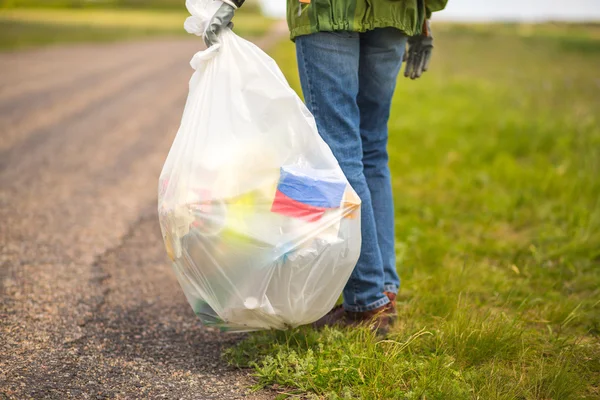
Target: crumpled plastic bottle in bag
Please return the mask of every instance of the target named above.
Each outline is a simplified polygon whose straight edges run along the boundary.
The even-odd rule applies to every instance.
[[[360,200],[347,181],[330,149],[320,137],[313,117],[286,80],[275,62],[254,44],[239,37],[227,28],[220,34],[220,43],[194,55],[191,64],[195,71],[189,83],[189,93],[180,126],[161,173],[159,181],[158,213],[166,249],[176,275],[191,306],[204,324],[230,331],[246,331],[264,329],[285,329],[314,322],[334,306],[358,259],[361,244],[360,227]],[[201,36],[207,22],[221,3],[213,0],[187,0],[186,5],[192,16],[184,23],[187,31]]]

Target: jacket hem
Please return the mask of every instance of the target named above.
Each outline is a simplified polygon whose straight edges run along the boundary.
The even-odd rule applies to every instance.
[[[360,32],[360,33],[379,28],[385,28],[390,27],[398,29],[407,35],[410,36],[417,34],[419,32],[414,32],[414,28],[410,28],[403,24],[396,21],[388,20],[377,20],[370,24],[362,24],[361,26],[350,29],[348,25],[333,26],[327,29],[320,29],[316,27],[312,27],[309,25],[305,25],[294,27],[290,29],[290,38],[293,42],[296,37],[321,32],[346,31]]]

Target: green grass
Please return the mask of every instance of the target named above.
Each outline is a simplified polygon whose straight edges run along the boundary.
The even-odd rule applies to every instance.
[[[402,287],[399,297],[399,321],[386,341],[372,336],[367,329],[314,331],[308,327],[288,332],[257,333],[226,352],[226,358],[234,365],[252,368],[258,387],[270,387],[280,393],[280,398],[309,396],[330,399],[600,399],[600,74],[600,30],[598,25],[480,26],[438,25],[432,69],[417,82],[399,78],[390,121],[390,155],[396,206],[397,248]],[[286,42],[272,52],[294,88],[299,89],[292,44]]]
[[[0,9],[0,49],[16,49],[70,42],[97,42],[121,40],[153,36],[191,36],[183,28],[183,23],[189,15],[182,4],[180,10],[159,10],[105,9]],[[244,37],[260,36],[271,26],[272,20],[257,13],[255,8],[248,8],[247,10],[241,9],[234,19],[236,32]]]

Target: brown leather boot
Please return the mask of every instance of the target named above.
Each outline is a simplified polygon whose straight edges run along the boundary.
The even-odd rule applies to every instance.
[[[390,299],[390,303],[384,305],[373,310],[362,312],[354,312],[346,311],[341,304],[336,306],[327,314],[312,325],[319,330],[325,326],[341,326],[343,327],[365,325],[372,325],[379,335],[386,335],[390,327],[395,321],[397,317],[396,310],[396,295],[389,292],[385,292],[386,296]]]
[[[384,293],[390,300],[390,302],[394,303],[394,307],[396,303],[396,299],[397,295],[395,293],[389,292],[384,292]]]
[[[384,292],[384,293],[389,299],[393,309],[392,314],[392,319],[393,319],[392,323],[395,323],[397,319],[396,300],[397,296],[395,293],[389,292]]]

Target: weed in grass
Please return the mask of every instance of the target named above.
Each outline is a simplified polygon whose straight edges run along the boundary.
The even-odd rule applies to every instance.
[[[489,311],[482,312],[475,310],[461,309],[455,316],[442,324],[439,339],[438,347],[452,355],[457,361],[462,363],[466,366],[477,365],[487,361],[514,359],[520,352],[523,346],[522,339],[522,329],[516,319],[507,317],[504,313],[493,314]]]
[[[531,369],[529,387],[529,391],[527,397],[533,399],[571,399],[576,397],[575,395],[581,390],[583,383],[577,375],[576,371],[566,358],[559,354],[557,361],[551,363],[542,358],[538,359],[530,368]]]

